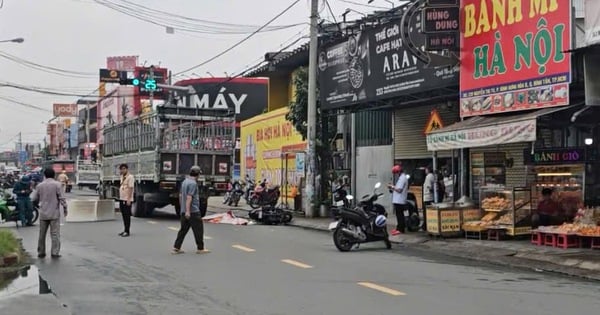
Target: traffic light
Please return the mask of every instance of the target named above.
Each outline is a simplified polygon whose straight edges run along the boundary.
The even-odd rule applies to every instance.
[[[122,85],[130,85],[138,87],[142,87],[147,91],[152,92],[156,91],[158,87],[155,79],[150,79],[142,80],[138,78],[133,78],[131,79],[125,78],[119,80],[119,84]]]

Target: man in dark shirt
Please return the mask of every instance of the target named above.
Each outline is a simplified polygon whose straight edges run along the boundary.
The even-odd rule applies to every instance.
[[[30,195],[32,191],[31,188],[31,180],[30,176],[26,175],[21,178],[21,180],[16,183],[13,189],[13,193],[17,195],[17,203],[19,214],[19,216],[22,226],[33,226],[32,219],[33,215],[32,214],[33,210]]]
[[[559,214],[560,210],[560,205],[551,198],[553,193],[552,189],[548,188],[544,188],[542,191],[542,199],[539,203],[537,209],[537,213],[539,217],[539,226],[550,226],[554,218]]]
[[[203,226],[202,217],[206,214],[204,213],[205,208],[201,206],[199,198],[199,191],[197,181],[201,171],[200,167],[196,166],[193,166],[190,171],[190,175],[182,182],[180,190],[180,197],[181,217],[180,221],[181,225],[172,252],[174,254],[180,254],[184,252],[181,248],[186,235],[190,228],[192,229],[197,246],[196,254],[201,254],[210,252],[204,247],[203,234]]]

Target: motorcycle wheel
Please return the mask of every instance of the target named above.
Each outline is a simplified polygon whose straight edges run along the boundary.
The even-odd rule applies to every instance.
[[[293,218],[292,214],[286,211],[287,212],[284,212],[282,216],[282,220],[283,224],[287,224],[291,222]]]
[[[415,232],[419,230],[420,223],[420,219],[418,215],[416,213],[412,213],[407,219],[407,229],[411,232]]]
[[[354,245],[354,244],[347,236],[346,237],[342,231],[343,224],[340,224],[336,229],[334,232],[333,236],[334,244],[339,251],[343,252],[347,252],[351,250]]]
[[[32,216],[31,223],[36,223],[39,217],[39,212],[37,208],[34,208],[32,212]]]
[[[251,198],[250,199],[248,203],[249,205],[252,209],[258,209],[260,207],[259,202],[259,198],[255,196]]]

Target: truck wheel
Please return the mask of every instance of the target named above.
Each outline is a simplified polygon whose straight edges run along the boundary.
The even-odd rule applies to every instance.
[[[146,217],[150,214],[148,212],[147,205],[143,200],[143,196],[136,196],[132,205],[132,213],[134,217]]]

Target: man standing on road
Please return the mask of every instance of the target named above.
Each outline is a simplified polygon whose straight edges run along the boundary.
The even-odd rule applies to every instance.
[[[399,175],[395,185],[389,184],[388,187],[392,194],[392,200],[394,209],[397,219],[397,228],[390,233],[393,235],[397,235],[405,233],[405,220],[404,211],[408,209],[407,206],[408,184],[408,179],[406,175],[403,171],[401,164],[396,164],[392,169],[392,173],[395,175]]]
[[[118,234],[123,237],[130,237],[130,231],[131,219],[132,211],[131,211],[133,199],[135,181],[133,176],[128,171],[128,164],[121,164],[119,167],[121,178],[119,193],[119,207],[122,215],[124,226],[124,231]]]
[[[63,194],[66,193],[66,189],[69,181],[66,171],[63,170],[59,176],[57,178],[61,185],[62,190]]]
[[[422,189],[423,193],[423,220],[422,229],[427,232],[426,217],[426,212],[427,206],[433,204],[434,198],[434,193],[435,177],[432,171],[432,167],[428,165],[425,169],[425,174],[426,174]]]
[[[21,178],[21,180],[16,183],[13,189],[13,193],[17,196],[17,202],[19,217],[22,226],[33,226],[32,219],[32,204],[30,196],[32,192],[31,188],[32,186],[31,180],[30,176],[26,175]]]
[[[38,257],[43,259],[46,255],[46,236],[49,226],[52,244],[51,249],[51,258],[60,258],[60,206],[62,205],[65,218],[67,215],[67,203],[63,192],[61,188],[61,184],[54,179],[55,173],[53,169],[49,168],[44,170],[45,180],[39,184],[33,194],[33,200],[39,202],[40,230],[38,244]]]
[[[198,183],[197,185],[198,178],[201,173],[201,169],[197,166],[193,166],[188,177],[182,182],[180,190],[180,204],[182,209],[181,218],[181,225],[172,252],[174,254],[180,254],[184,252],[181,247],[189,229],[191,228],[193,232],[197,247],[196,254],[201,254],[210,252],[204,247],[203,232],[203,225],[202,218],[205,214],[206,208],[200,205]]]

